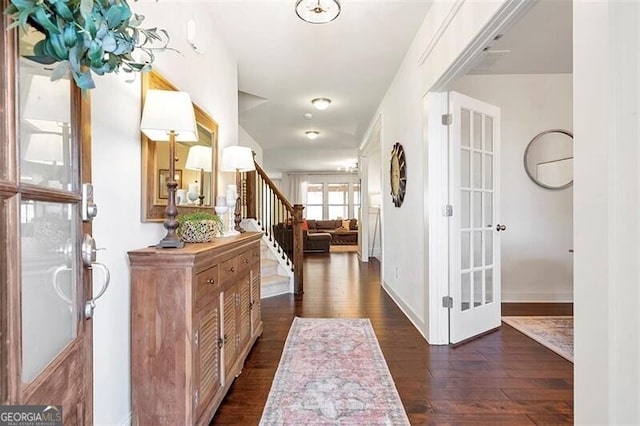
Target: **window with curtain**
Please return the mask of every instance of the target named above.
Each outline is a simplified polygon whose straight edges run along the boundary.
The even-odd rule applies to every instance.
[[[304,212],[304,215],[307,219],[320,220],[324,219],[323,218],[324,192],[323,183],[317,184],[308,184],[306,194],[306,204]]]
[[[328,186],[328,219],[344,219],[349,218],[349,183],[330,183]]]
[[[352,187],[353,201],[353,209],[354,209],[353,213],[354,213],[353,217],[356,218],[360,218],[360,207],[361,203],[360,190],[360,183],[354,183]]]

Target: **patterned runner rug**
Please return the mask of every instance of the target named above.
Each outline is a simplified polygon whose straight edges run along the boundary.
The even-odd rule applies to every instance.
[[[408,419],[370,323],[369,319],[324,319],[294,318],[261,420],[260,425],[409,425]]]
[[[570,361],[573,362],[573,317],[569,316],[513,316],[509,317],[502,317],[502,321],[553,351]]]

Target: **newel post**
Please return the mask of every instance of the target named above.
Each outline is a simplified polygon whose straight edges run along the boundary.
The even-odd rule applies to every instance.
[[[246,186],[246,218],[257,219],[256,209],[256,187],[257,171],[253,170],[246,173],[246,178],[245,182]],[[256,154],[254,150],[252,152],[255,164],[255,158]]]
[[[302,228],[303,212],[304,206],[300,204],[296,204],[292,207],[294,208],[293,217],[293,264],[295,265],[294,272],[294,293],[296,299],[301,299],[303,292],[303,232]]]

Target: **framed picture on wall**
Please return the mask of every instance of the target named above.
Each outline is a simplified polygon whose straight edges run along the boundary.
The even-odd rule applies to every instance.
[[[159,169],[158,178],[158,198],[163,199],[168,199],[168,192],[167,183],[169,179],[169,169]],[[175,175],[174,179],[177,183],[177,189],[180,189],[182,186],[182,170],[179,169],[175,170]]]

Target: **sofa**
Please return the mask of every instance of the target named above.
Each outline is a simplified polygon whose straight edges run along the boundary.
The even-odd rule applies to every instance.
[[[329,233],[317,232],[311,233],[307,230],[303,230],[303,251],[306,253],[329,253],[332,238]],[[282,223],[273,225],[273,236],[283,249],[286,252],[291,256],[293,249],[293,226]]]
[[[358,241],[358,223],[357,219],[338,219],[336,220],[306,220],[306,226],[310,235],[318,233],[327,233],[331,235],[331,244],[340,245],[357,245]],[[305,226],[303,222],[303,230]]]

